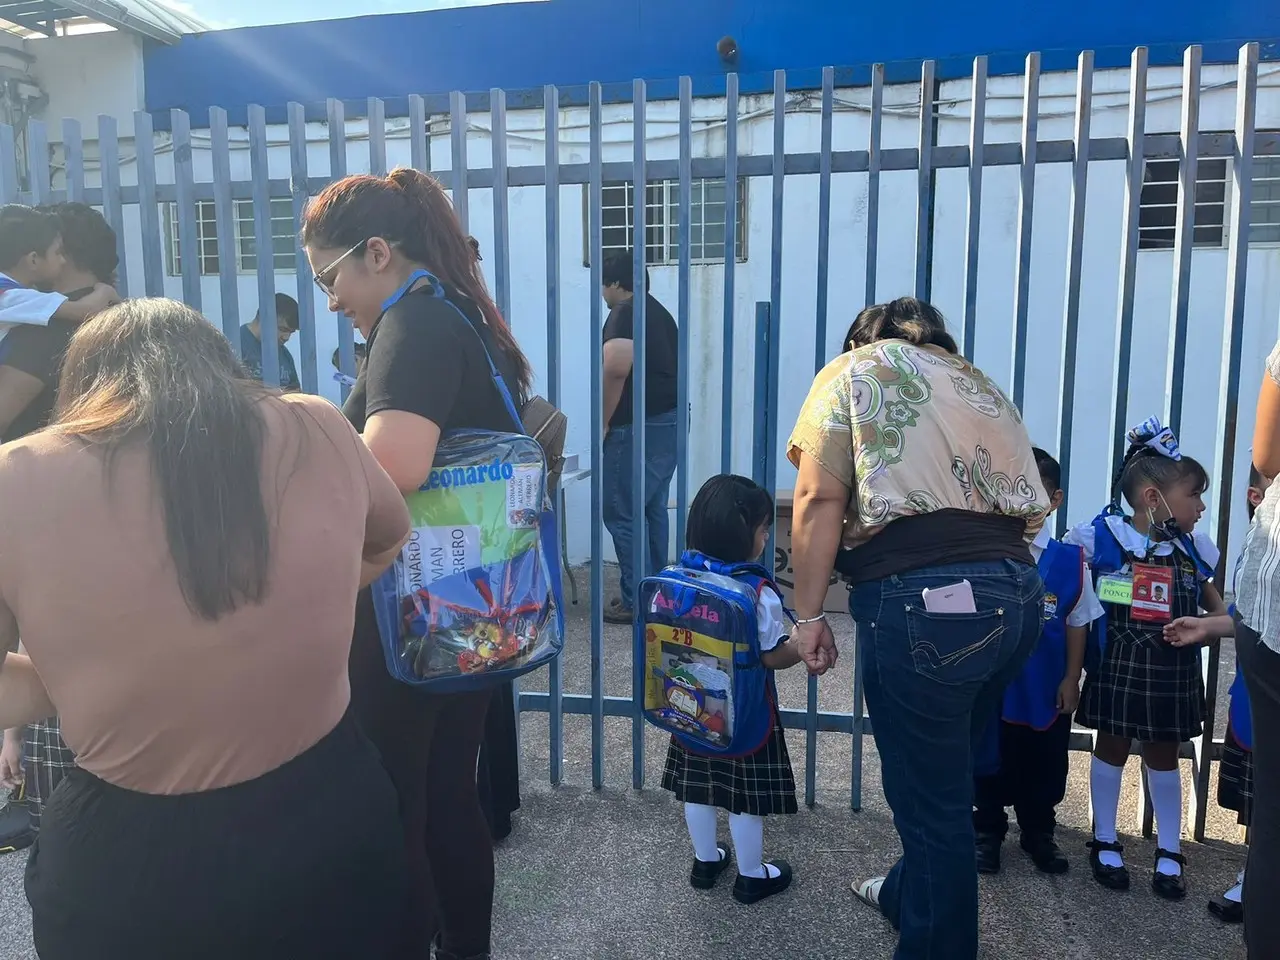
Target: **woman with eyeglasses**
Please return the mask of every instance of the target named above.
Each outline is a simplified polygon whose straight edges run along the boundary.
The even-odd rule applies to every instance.
[[[367,341],[367,356],[343,410],[402,493],[415,492],[428,477],[442,433],[461,428],[510,431],[513,426],[486,359],[486,348],[519,405],[528,394],[532,371],[484,286],[475,253],[442,189],[433,178],[410,169],[398,169],[386,177],[351,176],[330,185],[310,203],[303,222],[302,239],[317,282],[328,298],[330,309],[349,318]],[[358,603],[350,667],[353,704],[357,718],[379,749],[399,792],[401,815],[414,880],[413,928],[406,935],[404,958],[426,958],[437,930],[436,958],[488,958],[494,878],[491,838],[477,790],[477,759],[493,691],[449,694],[426,693],[395,681],[385,666],[371,596],[365,590]],[[433,294],[433,277],[442,283],[447,300]]]

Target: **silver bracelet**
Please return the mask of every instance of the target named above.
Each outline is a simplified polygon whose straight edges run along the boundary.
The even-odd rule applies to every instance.
[[[826,613],[823,612],[816,616],[811,618],[799,618],[795,620],[796,625],[809,625],[826,620]]]

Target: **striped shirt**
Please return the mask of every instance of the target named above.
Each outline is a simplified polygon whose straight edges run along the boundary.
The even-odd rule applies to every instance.
[[[1261,637],[1263,644],[1280,653],[1280,483],[1274,483],[1267,489],[1262,503],[1258,508],[1246,537],[1243,556],[1237,582],[1236,609],[1243,621]],[[1280,386],[1280,342],[1266,360],[1267,375]]]

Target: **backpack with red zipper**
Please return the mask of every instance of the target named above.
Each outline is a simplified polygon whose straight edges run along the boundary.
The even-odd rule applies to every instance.
[[[698,753],[726,757],[748,756],[763,747],[773,727],[777,696],[772,671],[762,664],[757,609],[761,591],[767,587],[782,595],[766,568],[754,563],[726,564],[695,551],[685,551],[678,563],[639,583],[636,608],[641,623],[635,650],[636,664],[645,681],[643,712],[647,721],[672,734],[684,747]]]

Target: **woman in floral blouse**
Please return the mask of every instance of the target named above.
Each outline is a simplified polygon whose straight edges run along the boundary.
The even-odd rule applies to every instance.
[[[818,373],[789,442],[789,457],[798,468],[793,533],[797,642],[812,673],[823,673],[839,655],[822,609],[833,567],[852,583],[850,609],[863,641],[865,692],[881,762],[883,785],[903,845],[903,856],[886,876],[854,885],[860,899],[879,908],[900,932],[897,960],[939,956],[976,958],[978,946],[977,880],[972,815],[973,754],[976,739],[998,709],[1004,688],[1030,654],[1041,630],[1042,586],[1029,550],[1049,507],[1021,415],[995,383],[961,356],[937,309],[911,297],[864,309],[851,328],[851,349]],[[925,594],[960,584],[945,600]]]

